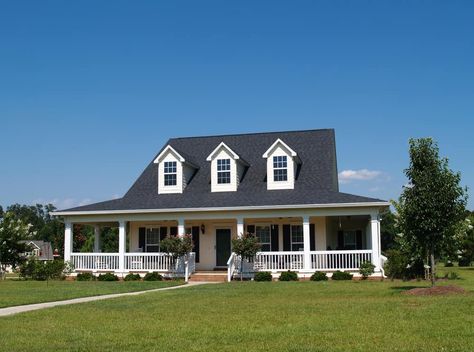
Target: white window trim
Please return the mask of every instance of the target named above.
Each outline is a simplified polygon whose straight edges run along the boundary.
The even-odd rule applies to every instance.
[[[276,156],[272,156],[273,169],[273,173],[272,178],[273,176],[273,182],[288,182],[288,177],[289,179],[288,172],[288,157],[285,155],[274,155]],[[285,170],[286,172],[286,180],[276,180],[275,177],[275,171],[278,170]],[[275,158],[280,158],[278,157],[284,158],[286,165],[285,167],[275,167]],[[278,160],[277,163],[279,163]]]
[[[178,165],[177,167],[178,161],[163,161],[163,169],[164,167],[163,174],[164,178],[163,183],[164,181],[164,187],[176,187],[178,183],[178,171],[177,173]],[[175,184],[169,185],[166,184],[166,176],[169,175],[174,175],[175,177]],[[174,170],[176,171],[172,172],[166,171],[166,164],[169,163],[174,164]]]
[[[260,244],[263,245],[269,245],[269,250],[267,251],[272,251],[272,225],[268,223],[256,223],[251,225],[255,226],[255,235],[258,239],[257,231],[257,227],[267,227],[269,231],[269,242],[260,242]],[[260,239],[258,240],[260,241]],[[263,249],[262,251],[264,251]]]
[[[293,241],[293,228],[294,226],[298,226],[301,227],[301,231],[302,237],[303,235],[303,225],[299,224],[290,224],[290,245],[291,251],[294,251],[299,252],[304,250],[304,238],[303,236],[301,242],[298,241],[298,242]],[[293,250],[293,244],[303,245],[303,247],[298,250]]]
[[[148,253],[148,247],[158,247],[157,253],[158,252],[160,252],[161,248],[161,244],[160,235],[162,226],[149,226],[145,228],[145,242],[143,251]],[[148,244],[148,240],[149,230],[157,230],[158,232],[158,243]]]
[[[218,158],[220,159],[216,159],[217,167],[217,184],[220,185],[228,185],[232,183],[232,165],[231,158]],[[229,174],[229,182],[219,182],[219,175],[224,173],[227,174]],[[224,170],[219,170],[219,161],[228,161],[228,169]]]

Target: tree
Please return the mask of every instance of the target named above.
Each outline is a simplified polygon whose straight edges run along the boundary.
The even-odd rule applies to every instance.
[[[435,259],[448,249],[450,245],[455,239],[455,228],[460,221],[464,220],[465,208],[467,201],[467,190],[460,186],[460,172],[453,172],[448,165],[448,159],[439,157],[439,149],[437,143],[430,138],[422,138],[420,139],[410,139],[409,144],[410,165],[404,172],[410,182],[404,189],[396,205],[398,214],[397,225],[405,240],[414,254],[428,260],[432,285],[435,286]]]
[[[389,209],[381,213],[381,251],[385,251],[396,248],[396,238],[397,234],[396,223],[396,217],[394,213]]]
[[[32,238],[36,234],[31,231],[32,225],[15,218],[14,213],[6,212],[0,222],[0,278],[3,279],[6,271],[6,266],[10,265],[15,268],[22,264],[25,260],[23,254],[28,250],[26,243],[20,241]]]
[[[240,258],[241,263],[240,266],[240,280],[243,281],[243,264],[245,259],[253,259],[257,253],[261,250],[261,245],[258,240],[258,239],[255,235],[250,233],[247,233],[242,235],[242,236],[232,240],[232,244],[233,252],[237,254]]]

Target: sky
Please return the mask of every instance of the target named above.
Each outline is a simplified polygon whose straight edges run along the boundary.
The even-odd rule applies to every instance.
[[[432,137],[438,142],[441,155],[449,158],[451,169],[461,172],[463,185],[472,189],[474,185],[473,149],[474,99],[474,1],[118,1],[0,1],[0,205],[47,203],[63,208],[121,197],[170,137],[330,128],[335,129],[341,191],[389,200],[397,198],[406,182],[403,171],[408,165],[408,138]],[[474,208],[472,198],[468,207]]]

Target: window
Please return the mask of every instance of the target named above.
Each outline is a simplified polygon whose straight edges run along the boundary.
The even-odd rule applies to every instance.
[[[231,182],[230,169],[230,159],[218,159],[217,162],[217,183],[220,184],[230,184]]]
[[[177,163],[176,161],[173,161],[169,162],[164,162],[164,185],[167,186],[176,186],[177,184]]]
[[[356,231],[344,231],[344,249],[349,250],[355,250],[357,246],[356,241]]]
[[[271,236],[270,227],[268,226],[256,226],[256,235],[261,245],[261,250],[264,251],[271,251]]]
[[[154,228],[147,228],[146,230],[145,247],[146,245],[145,252],[159,252],[160,242],[160,229],[161,228],[158,227]]]
[[[286,181],[288,180],[287,169],[287,156],[274,156],[273,159],[273,166],[274,180],[275,182]]]
[[[291,250],[294,251],[299,251],[303,250],[304,246],[303,232],[303,228],[302,225],[292,225],[291,228]]]

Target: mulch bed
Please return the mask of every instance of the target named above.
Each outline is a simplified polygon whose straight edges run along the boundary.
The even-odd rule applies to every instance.
[[[405,291],[403,293],[408,295],[419,296],[435,296],[439,295],[458,294],[463,294],[467,292],[466,290],[458,286],[449,285],[447,286],[438,286],[426,288],[416,288]]]

